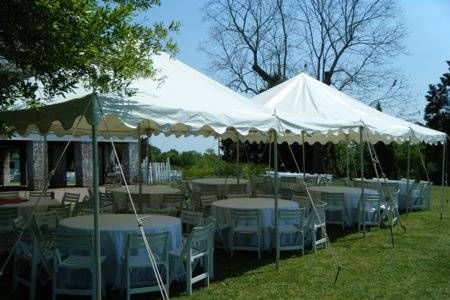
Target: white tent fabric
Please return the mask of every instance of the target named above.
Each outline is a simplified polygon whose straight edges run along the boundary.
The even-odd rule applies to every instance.
[[[136,92],[131,96],[96,94],[107,120],[105,125],[102,121],[98,126],[98,135],[107,135],[108,130],[115,138],[136,136],[138,124],[142,134],[160,134],[219,136],[236,139],[238,132],[241,140],[256,141],[267,141],[267,132],[274,129],[281,135],[288,131],[291,139],[295,137],[298,141],[302,131],[312,135],[316,134],[321,139],[328,136],[335,137],[349,128],[357,128],[359,122],[338,122],[318,119],[312,120],[307,119],[303,120],[284,112],[275,116],[272,109],[253,104],[247,99],[166,54],[153,57],[155,68],[159,70],[158,76],[163,80],[140,79],[133,82],[130,87]],[[69,134],[79,118],[83,117],[75,135],[91,135],[92,109],[85,110],[92,100],[92,92],[82,88],[78,88],[64,98],[52,99],[55,104],[45,106],[38,110],[20,110],[0,113],[0,120],[13,127],[22,135],[37,131],[54,133],[58,135]],[[278,141],[283,140],[282,135]]]
[[[299,120],[326,120],[331,123],[339,124],[341,122],[360,122],[360,125],[368,129],[368,137],[371,143],[381,142],[388,143],[394,141],[400,143],[408,141],[411,137],[411,143],[418,143],[422,142],[433,144],[444,142],[446,137],[445,133],[426,128],[389,115],[379,111],[305,74],[301,73],[295,77],[260,94],[253,97],[252,100],[259,104],[271,109],[275,109],[279,112],[284,111],[289,112],[296,115]],[[359,140],[359,136],[356,131],[351,131],[348,137],[351,140]],[[338,142],[343,137],[335,136],[327,140],[325,137],[322,141]],[[306,137],[306,142],[315,142],[310,137]]]

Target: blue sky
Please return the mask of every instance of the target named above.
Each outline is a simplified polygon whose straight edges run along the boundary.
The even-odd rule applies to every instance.
[[[450,0],[434,0],[430,1],[416,0],[400,0],[399,4],[403,11],[403,16],[409,34],[405,40],[406,54],[395,59],[394,66],[406,75],[409,80],[411,99],[417,105],[417,109],[423,110],[425,103],[424,96],[428,88],[428,84],[437,82],[440,75],[447,71],[445,61],[450,59]],[[144,18],[149,22],[156,21],[165,21],[176,20],[181,22],[181,30],[174,37],[179,47],[178,59],[185,63],[214,78],[214,74],[210,73],[207,68],[208,64],[208,57],[199,50],[199,44],[208,38],[208,27],[202,18],[201,6],[206,2],[202,0],[162,0],[161,6],[150,10]],[[199,138],[182,138],[160,137],[156,136],[151,139],[152,144],[166,151],[173,148],[179,151],[185,151],[190,150],[203,151],[208,148],[217,148],[217,143],[213,139]]]

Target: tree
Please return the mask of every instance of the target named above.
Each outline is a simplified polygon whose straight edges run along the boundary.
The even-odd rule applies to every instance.
[[[176,46],[169,37],[170,33],[178,29],[178,23],[173,22],[167,26],[161,22],[150,26],[135,23],[133,19],[138,13],[142,13],[159,4],[160,0],[9,0],[0,2],[0,109],[6,109],[20,99],[29,105],[35,105],[45,99],[50,99],[53,95],[64,94],[81,82],[88,88],[104,92],[123,92],[132,79],[141,76],[155,76],[155,71],[152,66],[151,54],[162,51],[175,52]],[[39,89],[44,95],[39,95],[35,92]]]
[[[430,84],[429,89],[425,97],[427,102],[424,118],[428,127],[450,134],[450,61],[446,61],[449,67],[449,72],[443,74],[440,78],[440,82],[437,84]]]
[[[256,94],[277,84],[302,71],[308,72],[317,79],[340,90],[346,90],[371,102],[383,101],[398,97],[404,86],[403,81],[389,66],[389,60],[403,51],[402,41],[405,35],[403,23],[398,18],[399,10],[394,0],[274,0],[270,1],[254,0],[210,0],[204,8],[206,20],[210,23],[210,39],[204,48],[211,58],[211,66],[232,88],[248,94]]]

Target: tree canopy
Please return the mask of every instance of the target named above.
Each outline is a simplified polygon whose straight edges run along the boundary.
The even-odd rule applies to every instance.
[[[179,25],[176,21],[169,24],[158,23],[147,25],[134,22],[136,16],[160,4],[160,0],[9,0],[0,2],[0,109],[5,109],[22,99],[27,105],[35,105],[44,100],[69,91],[81,82],[85,87],[103,92],[123,92],[133,79],[140,76],[155,76],[155,71],[152,65],[151,54],[163,51],[175,53],[176,45],[170,38],[171,32],[177,31]]]
[[[435,84],[430,84],[429,89],[426,96],[427,104],[425,109],[425,113],[424,118],[428,127],[450,134],[450,61],[447,61],[449,72],[443,74],[440,78],[439,83]]]
[[[205,17],[210,25],[210,37],[203,48],[210,56],[212,69],[227,82],[229,86],[244,93],[256,94],[274,86],[301,72],[306,72],[317,79],[340,90],[344,90],[371,103],[396,99],[403,99],[404,83],[399,73],[392,69],[389,59],[403,52],[403,41],[405,30],[396,0],[274,0],[270,1],[252,0],[209,0],[204,9]]]

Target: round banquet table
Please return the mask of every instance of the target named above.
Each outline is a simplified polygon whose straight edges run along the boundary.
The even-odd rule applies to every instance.
[[[272,231],[269,227],[275,225],[274,198],[235,198],[231,199],[221,200],[212,203],[211,210],[211,214],[216,218],[219,223],[231,225],[231,209],[257,209],[259,212],[260,219],[263,230],[263,239],[262,243],[264,250],[269,250],[272,246]],[[243,235],[244,236],[236,236],[235,242],[240,245],[254,245],[257,238]],[[294,201],[278,199],[279,209],[291,209],[291,210],[299,208],[298,204]],[[282,244],[289,243],[289,240],[293,237],[283,236]],[[227,245],[230,245],[230,237],[228,237]]]
[[[13,203],[1,205],[1,207],[17,207],[18,211],[18,216],[22,216],[25,219],[29,218],[35,206],[37,201],[36,199],[32,199],[24,202],[17,203]],[[47,211],[48,207],[51,206],[57,206],[61,205],[60,201],[59,201],[55,199],[51,199],[43,198],[44,199],[40,199],[39,203],[37,204],[35,212],[43,212]]]
[[[201,185],[215,186],[217,190],[217,195],[218,199],[222,199],[225,198],[228,186],[231,185],[237,185],[237,178],[232,177],[230,178],[224,178],[219,177],[215,178],[210,178],[196,179],[192,181],[194,190],[201,190]],[[247,193],[249,190],[249,180],[240,178],[239,180],[239,184],[242,185],[246,185],[247,187]]]
[[[154,208],[160,208],[164,194],[174,194],[181,193],[180,189],[172,187],[165,185],[142,185],[142,193],[144,200],[143,208],[147,207]],[[128,204],[129,200],[127,191],[125,186],[108,189],[113,194],[116,204],[118,208],[124,210],[128,209]],[[139,185],[128,185],[129,189],[132,196],[134,200],[138,199],[139,193]]]
[[[355,210],[358,206],[361,194],[361,188],[357,187],[333,186],[314,186],[309,188],[310,193],[312,198],[316,201],[321,201],[321,192],[332,193],[337,193],[344,194],[344,222],[346,226],[350,227],[358,220],[354,214]],[[377,194],[378,191],[371,189],[364,188],[365,194]]]
[[[127,214],[105,214],[99,216],[102,256],[106,257],[102,265],[102,273],[106,285],[111,286],[113,290],[120,288],[122,284],[125,284],[124,277],[124,261],[120,258],[125,256],[126,252],[128,234],[140,234],[135,215]],[[149,215],[149,217],[142,220],[145,233],[153,233],[165,231],[169,231],[169,251],[174,250],[180,247],[182,243],[181,220],[178,218],[160,215]],[[84,215],[61,220],[58,229],[58,234],[63,235],[82,235],[93,234],[93,215]],[[139,273],[132,275],[138,277],[142,280],[148,279],[148,276],[153,276],[152,270],[139,270]],[[85,279],[71,276],[71,282],[83,281]],[[138,254],[144,258],[146,254],[145,249]]]

